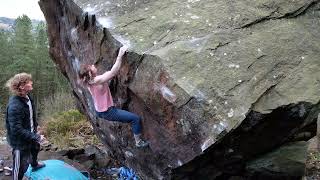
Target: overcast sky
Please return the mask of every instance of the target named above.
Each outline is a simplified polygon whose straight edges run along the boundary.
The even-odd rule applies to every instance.
[[[42,12],[38,4],[38,1],[40,0],[0,0],[0,17],[4,17],[15,18],[22,15],[23,14],[27,15],[30,19],[44,20],[44,17]]]

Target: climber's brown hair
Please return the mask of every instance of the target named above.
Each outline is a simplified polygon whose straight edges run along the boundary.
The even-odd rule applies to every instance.
[[[85,84],[86,84],[90,83],[88,82],[92,80],[92,74],[91,65],[87,64],[83,64],[80,66],[79,77]]]

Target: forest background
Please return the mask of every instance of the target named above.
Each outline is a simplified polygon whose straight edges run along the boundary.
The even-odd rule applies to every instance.
[[[97,143],[97,139],[93,134],[92,128],[89,122],[76,108],[76,103],[67,80],[62,74],[54,63],[50,58],[49,51],[49,46],[46,25],[44,21],[31,20],[27,15],[22,15],[16,19],[0,18],[1,24],[6,24],[6,28],[0,28],[0,112],[0,136],[5,136],[5,113],[8,100],[11,94],[5,85],[9,78],[18,73],[25,72],[31,74],[33,79],[33,90],[31,94],[34,100],[37,111],[37,118],[43,128],[43,132],[48,139],[60,149],[67,148],[73,148],[82,147],[87,144]]]

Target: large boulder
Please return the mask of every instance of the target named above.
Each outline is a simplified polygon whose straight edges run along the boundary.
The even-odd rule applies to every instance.
[[[62,72],[67,77],[82,108],[92,123],[95,131],[107,147],[112,150],[112,155],[126,165],[134,169],[145,179],[222,179],[247,176],[246,163],[291,141],[306,140],[315,135],[317,114],[319,113],[320,87],[320,40],[320,0],[219,0],[215,1],[201,0],[176,1],[162,0],[145,0],[141,1],[125,0],[96,1],[82,0],[73,1],[67,0],[39,0],[47,22],[51,56]],[[77,74],[81,63],[97,64],[100,73],[110,69],[117,54],[117,49],[123,44],[131,46],[119,74],[110,84],[114,100],[118,106],[138,114],[143,118],[143,134],[151,142],[150,149],[135,149],[129,125],[109,122],[96,117],[91,97],[87,89],[81,85]]]
[[[271,180],[275,176],[280,176],[289,177],[292,179],[300,179],[305,173],[305,166],[307,158],[307,147],[308,143],[304,141],[299,141],[301,142],[297,142],[286,144],[275,150],[271,152],[248,163],[247,170],[251,173],[253,177],[257,174],[255,179],[259,179],[261,177],[270,177]]]

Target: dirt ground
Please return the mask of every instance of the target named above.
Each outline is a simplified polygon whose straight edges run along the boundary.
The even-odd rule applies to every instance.
[[[320,180],[320,149],[318,149],[318,145],[317,138],[315,137],[310,140],[310,142],[308,156],[306,166],[306,175],[305,179],[308,180]]]
[[[87,171],[84,166],[76,162],[66,158],[57,153],[48,151],[41,151],[38,156],[39,160],[56,159],[61,160],[71,165],[81,171]],[[12,163],[11,148],[6,144],[0,144],[0,158],[4,160],[4,166],[12,167]],[[0,179],[3,180],[11,180],[11,176],[6,176],[5,177],[4,172],[0,172]]]
[[[306,180],[320,180],[320,161],[319,159],[315,161],[312,156],[313,156],[313,152],[312,151],[309,155],[308,160],[306,165],[307,167],[306,176]],[[315,152],[318,153],[319,155],[319,152]]]
[[[0,158],[4,160],[4,166],[12,166],[11,153],[11,149],[5,144],[0,144]],[[11,180],[11,176],[6,176],[5,177],[4,172],[0,172],[0,179],[3,180]]]
[[[312,141],[310,145],[307,162],[306,165],[306,176],[301,180],[320,180],[320,153],[316,146],[316,142]],[[89,171],[81,164],[71,160],[65,157],[58,153],[50,151],[41,151],[39,154],[39,160],[56,159],[61,160],[71,165],[81,171]],[[12,162],[11,149],[7,144],[0,140],[0,159],[4,159],[4,166],[8,166],[10,167],[12,166]],[[6,176],[5,177],[4,172],[0,172],[0,180],[11,180],[12,176]],[[99,175],[99,177],[95,179],[104,180],[110,180],[113,178],[107,176]]]

